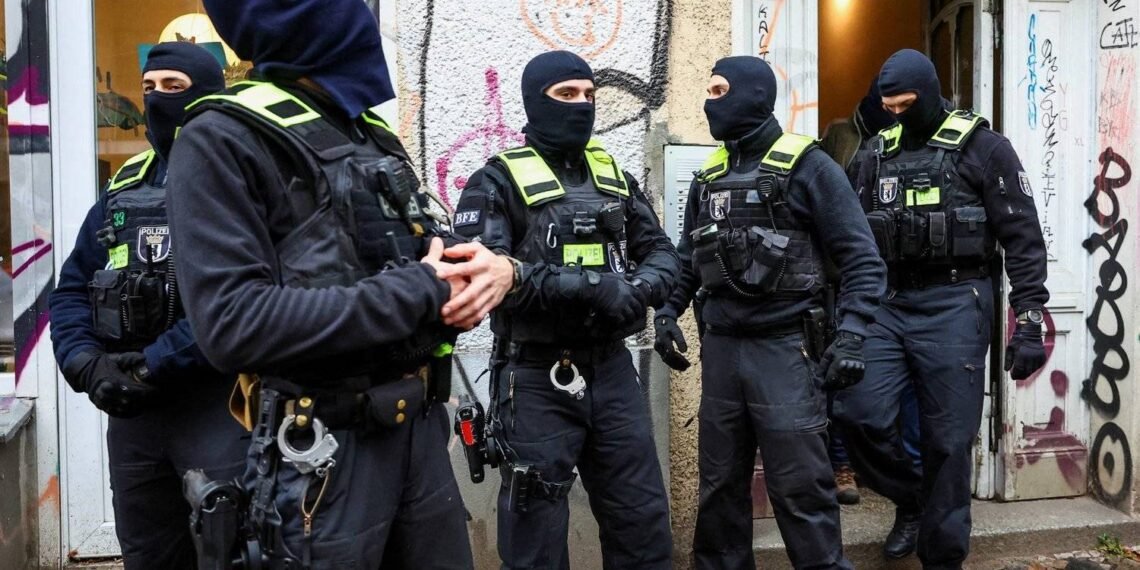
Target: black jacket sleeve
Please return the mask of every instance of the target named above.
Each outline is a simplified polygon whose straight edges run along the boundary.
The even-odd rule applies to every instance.
[[[626,228],[628,247],[630,258],[638,264],[630,277],[639,278],[650,284],[653,292],[650,301],[651,306],[660,308],[671,295],[680,269],[680,262],[676,249],[661,226],[660,221],[634,178],[626,172],[631,198],[627,200],[626,217],[627,221]]]
[[[107,262],[107,251],[99,246],[95,235],[105,223],[103,202],[99,200],[89,211],[79,230],[75,245],[61,269],[57,285],[49,296],[50,330],[56,360],[61,369],[67,369],[68,362],[79,353],[89,349],[103,350],[103,345],[96,336],[92,319],[92,309],[88,291],[88,283],[96,271],[104,268]]]
[[[675,284],[666,304],[656,312],[657,315],[678,318],[687,310],[701,284],[699,274],[694,270],[692,262],[692,242],[690,234],[696,227],[699,210],[699,183],[694,179],[690,185],[684,216],[682,232],[676,249],[678,254],[679,268]]]
[[[1047,254],[1028,178],[1009,140],[990,129],[983,128],[974,134],[963,150],[961,172],[968,183],[981,192],[990,228],[994,232],[1005,253],[1005,267],[1011,286],[1009,302],[1016,313],[1043,308],[1050,296],[1045,286],[1047,275]]]
[[[866,336],[868,326],[874,322],[874,314],[885,291],[886,270],[875,243],[865,215],[844,171],[821,151],[806,154],[789,184],[788,203],[793,213],[812,223],[822,251],[834,262],[842,279],[837,304],[837,318],[840,330]]]
[[[414,263],[365,278],[351,286],[336,286],[318,289],[290,288],[280,285],[275,245],[282,237],[275,228],[288,223],[288,182],[282,178],[289,161],[275,156],[256,134],[235,119],[210,110],[190,121],[182,130],[174,148],[170,176],[169,199],[173,243],[187,317],[207,358],[224,372],[259,371],[372,348],[406,338],[420,327],[439,320],[439,311],[449,296],[449,288],[426,264]]]

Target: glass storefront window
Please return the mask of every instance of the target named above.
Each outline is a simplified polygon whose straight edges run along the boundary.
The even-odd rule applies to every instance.
[[[162,2],[147,0],[95,0],[96,85],[98,149],[98,182],[92,190],[100,189],[127,159],[149,148],[143,116],[143,99],[141,85],[142,65],[151,44],[167,41],[186,41],[203,45],[218,57],[224,59],[227,83],[243,78],[249,66],[239,60],[228,47],[222,44],[198,0],[169,0]]]

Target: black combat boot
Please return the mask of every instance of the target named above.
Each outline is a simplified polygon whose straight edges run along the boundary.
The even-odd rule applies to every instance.
[[[898,507],[894,524],[884,543],[883,551],[887,559],[900,559],[906,557],[915,550],[922,517],[922,511]]]

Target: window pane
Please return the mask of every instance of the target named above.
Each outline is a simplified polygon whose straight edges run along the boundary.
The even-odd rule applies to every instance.
[[[967,5],[958,11],[956,35],[957,53],[956,63],[957,69],[957,87],[956,91],[958,95],[957,106],[964,109],[973,109],[973,88],[974,26],[974,9],[973,5]]]
[[[199,0],[166,0],[160,3],[149,0],[95,0],[96,86],[99,178],[92,190],[94,195],[128,158],[149,148],[143,116],[143,100],[141,86],[141,66],[150,45],[165,41],[189,41],[203,45],[227,61],[226,75],[229,82],[242,78],[248,65],[238,61],[229,49],[221,44]]]
[[[943,96],[953,101],[953,93],[954,85],[952,72],[953,60],[951,35],[948,22],[935,23],[931,38],[931,58],[936,68],[940,82]]]

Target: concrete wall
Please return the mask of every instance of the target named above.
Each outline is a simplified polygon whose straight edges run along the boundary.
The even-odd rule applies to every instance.
[[[37,505],[36,460],[37,455],[35,425],[31,422],[32,406],[28,400],[10,398],[0,398],[0,497],[4,497],[0,504],[0,564],[6,569],[17,570],[27,568],[38,568],[37,553],[39,534]]]

